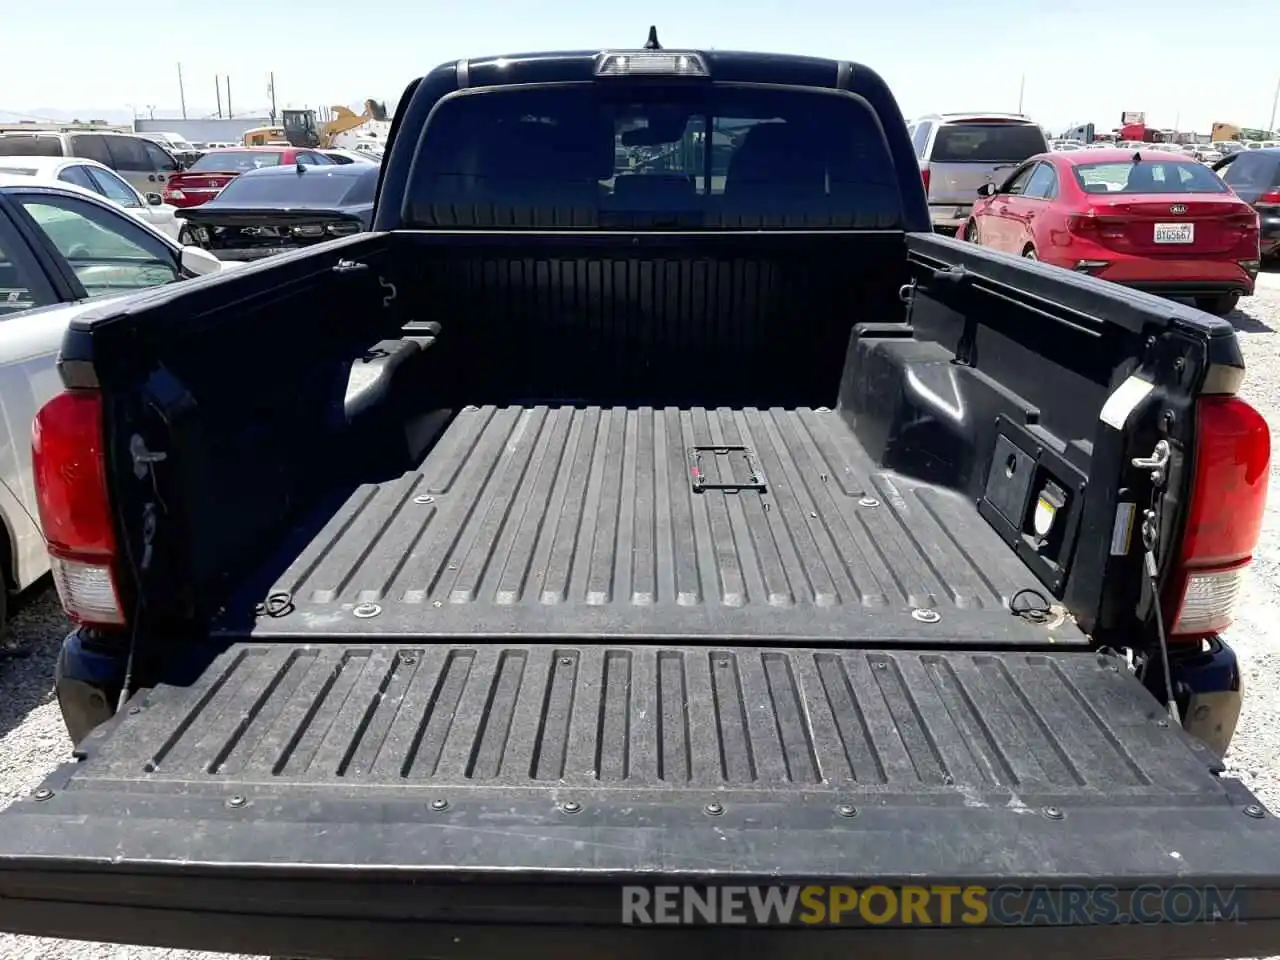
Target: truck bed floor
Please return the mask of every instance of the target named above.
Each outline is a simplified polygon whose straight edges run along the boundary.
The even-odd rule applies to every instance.
[[[825,409],[715,409],[483,406],[462,409],[418,469],[392,481],[358,487],[341,507],[304,530],[292,556],[257,578],[251,589],[259,594],[287,592],[294,603],[288,615],[257,620],[254,635],[372,634],[409,636],[648,637],[689,641],[1037,644],[1082,642],[1084,637],[1070,620],[1035,625],[1010,614],[1009,603],[1020,590],[1043,588],[964,497],[950,491],[877,470],[837,411]],[[245,633],[245,626],[226,623],[223,633]],[[707,487],[695,491],[699,472]]]

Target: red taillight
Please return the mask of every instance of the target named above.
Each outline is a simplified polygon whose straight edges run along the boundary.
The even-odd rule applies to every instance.
[[[1076,236],[1105,240],[1123,240],[1127,238],[1125,221],[1090,213],[1070,215],[1067,219],[1067,228],[1069,233]]]
[[[1208,397],[1198,400],[1193,481],[1182,548],[1174,577],[1170,581],[1168,599],[1172,614],[1170,635],[1187,639],[1209,636],[1225,628],[1232,620],[1245,569],[1249,564],[1261,530],[1269,478],[1270,438],[1266,421],[1252,406],[1235,397]]]
[[[921,174],[923,186],[926,193],[928,193],[930,182],[930,169],[927,167],[921,169]]]
[[[1262,194],[1259,198],[1257,202],[1267,204],[1280,204],[1280,190],[1273,190]]]
[[[102,397],[97,391],[71,390],[56,396],[37,412],[33,425],[32,446],[34,476],[40,520],[51,561],[52,573],[63,607],[70,618],[84,624],[121,625],[125,620],[117,591],[113,567],[117,552],[105,475]]]

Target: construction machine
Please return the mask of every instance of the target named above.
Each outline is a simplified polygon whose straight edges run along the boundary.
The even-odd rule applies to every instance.
[[[364,111],[359,116],[345,106],[335,105],[330,108],[331,119],[318,123],[315,110],[286,109],[281,111],[283,126],[278,129],[284,139],[294,146],[326,149],[332,147],[337,136],[354,129],[371,120],[387,120],[387,111],[384,103],[369,99],[364,101]]]

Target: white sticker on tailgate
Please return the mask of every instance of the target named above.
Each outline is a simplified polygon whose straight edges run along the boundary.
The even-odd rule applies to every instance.
[[[1100,420],[1118,430],[1123,430],[1129,417],[1135,409],[1153,389],[1153,384],[1135,376],[1130,376],[1109,396],[1100,414]]]
[[[1156,223],[1154,227],[1154,242],[1160,244],[1189,244],[1194,242],[1194,223]]]

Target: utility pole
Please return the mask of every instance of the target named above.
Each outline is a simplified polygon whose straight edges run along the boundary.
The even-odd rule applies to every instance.
[[[177,69],[182,119],[187,120],[187,114],[185,102],[185,95],[181,62],[177,62]]]
[[[222,99],[221,80],[219,76],[215,74],[215,86],[217,101],[217,114],[220,119],[223,115],[222,108]]]
[[[1275,124],[1276,124],[1277,108],[1280,104],[1280,80],[1278,80],[1276,90],[1273,99],[1273,104],[1268,129],[1268,134],[1274,135],[1276,129]]]
[[[1019,91],[1018,102],[1018,106],[1017,110],[1018,114],[1022,114],[1023,110],[1024,95],[1025,89],[1025,71],[1021,77]]]
[[[228,118],[232,118],[233,116],[230,79],[229,75],[225,79],[226,85],[227,114]]]
[[[277,113],[276,94],[274,80],[274,73],[270,71],[269,76],[268,90],[271,102],[270,117],[271,125],[275,125]]]

